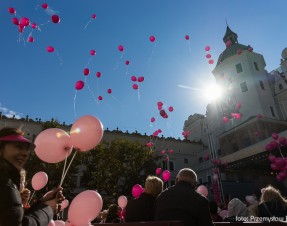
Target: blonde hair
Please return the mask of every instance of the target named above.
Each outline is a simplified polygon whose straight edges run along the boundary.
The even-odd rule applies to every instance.
[[[264,191],[261,196],[260,201],[260,203],[272,201],[270,200],[276,200],[284,205],[287,205],[287,199],[282,196],[280,191],[272,186],[270,185],[268,185],[264,190]]]
[[[148,176],[145,182],[145,193],[152,194],[150,195],[157,196],[162,192],[163,188],[163,182],[159,177],[153,176]]]

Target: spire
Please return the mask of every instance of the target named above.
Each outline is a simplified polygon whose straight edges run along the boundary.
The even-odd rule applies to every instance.
[[[224,43],[225,43],[229,40],[233,43],[231,44],[238,43],[237,37],[238,38],[237,34],[235,33],[230,29],[228,25],[227,24],[226,32],[223,38]]]

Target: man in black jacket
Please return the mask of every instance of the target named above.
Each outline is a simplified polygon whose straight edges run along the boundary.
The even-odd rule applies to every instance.
[[[168,188],[159,195],[156,200],[155,209],[155,221],[183,221],[185,226],[213,226],[208,204],[208,200],[202,195],[198,193],[195,189],[197,178],[196,173],[192,170],[188,168],[185,168],[180,170],[176,178],[176,184],[173,186]]]

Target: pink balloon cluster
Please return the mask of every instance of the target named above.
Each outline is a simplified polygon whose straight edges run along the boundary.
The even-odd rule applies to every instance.
[[[35,152],[38,157],[43,161],[49,163],[57,163],[62,161],[68,157],[71,153],[73,146],[77,151],[85,152],[90,150],[97,146],[97,145],[101,140],[103,136],[103,126],[100,120],[94,116],[88,115],[80,117],[76,120],[72,126],[70,131],[70,135],[62,129],[56,128],[50,128],[43,131],[39,133],[35,140],[35,146],[36,144]]]
[[[205,48],[206,54],[206,59],[207,59],[209,64],[213,64],[214,62],[215,61],[211,58],[211,54],[209,53],[210,49],[210,46],[206,46]]]
[[[163,109],[163,102],[159,101],[158,103],[157,101],[157,107],[159,111],[161,117],[166,118],[168,118],[168,115],[165,109]],[[171,112],[173,112],[174,109],[171,105],[169,108],[168,106],[168,111]]]
[[[269,156],[269,160],[271,163],[270,167],[271,167],[272,170],[277,171],[276,179],[279,181],[284,181],[287,177],[287,158],[283,156],[281,149],[281,148],[286,147],[287,147],[287,139],[284,137],[279,137],[277,133],[273,133],[272,136],[273,140],[265,145],[265,149],[268,151],[274,151],[279,150],[280,156],[281,157],[277,157],[274,155],[270,154]]]
[[[154,131],[152,135],[153,137],[157,137],[161,132],[162,134],[162,130],[161,129],[157,129],[159,130]]]
[[[132,86],[134,90],[136,90],[140,87],[139,86],[138,84],[144,81],[144,77],[142,75],[141,77],[131,76],[131,81],[136,82],[138,83],[136,84],[135,82]]]

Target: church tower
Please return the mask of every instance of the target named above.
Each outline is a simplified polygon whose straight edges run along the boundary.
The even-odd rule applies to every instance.
[[[268,72],[265,69],[265,60],[261,54],[253,52],[253,48],[248,45],[248,46],[238,43],[238,35],[227,26],[225,35],[224,35],[223,40],[226,46],[225,50],[220,55],[216,66],[212,72],[214,74],[217,84],[224,89],[224,97],[218,101],[214,110],[217,111],[217,114],[232,120],[238,125],[253,116],[263,115],[263,116],[268,118],[279,119],[271,89],[267,79]],[[234,118],[234,113],[238,113],[237,118]],[[228,130],[228,126],[224,127]],[[213,109],[209,109],[211,112]]]

